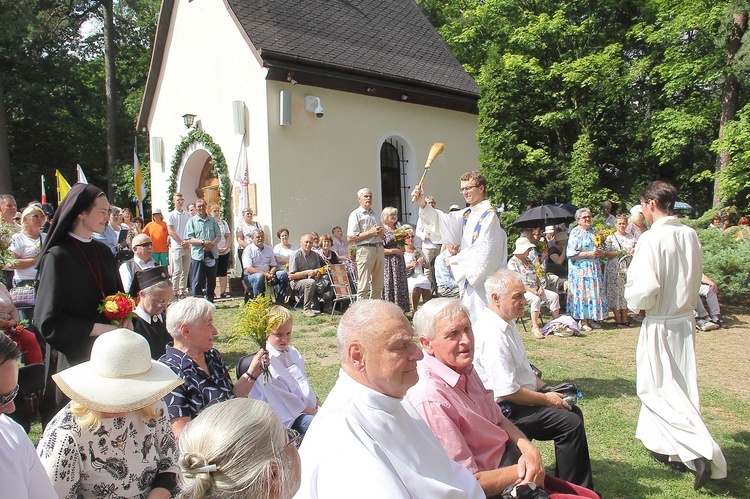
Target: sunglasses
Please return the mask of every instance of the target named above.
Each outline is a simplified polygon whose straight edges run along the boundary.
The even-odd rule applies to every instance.
[[[8,394],[1,397],[0,398],[0,407],[3,407],[9,404],[14,400],[18,393],[19,389],[19,385],[17,384],[13,390]]]
[[[134,248],[137,247],[152,247],[153,245],[153,243],[151,242],[146,242],[148,243],[137,244],[133,246]]]
[[[293,429],[286,429],[288,440],[287,444],[285,446],[293,445],[298,448],[302,439],[302,435],[297,431]]]

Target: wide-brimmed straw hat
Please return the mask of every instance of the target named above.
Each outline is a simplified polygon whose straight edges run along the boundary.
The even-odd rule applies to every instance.
[[[519,255],[524,254],[527,250],[531,248],[535,248],[535,245],[528,240],[528,238],[522,236],[516,240],[515,245],[514,255]]]
[[[170,368],[151,359],[149,345],[146,339],[138,334],[127,329],[118,329],[103,334],[96,339],[92,347],[91,360],[67,369],[51,376],[63,393],[86,408],[102,412],[115,413],[135,411],[148,406],[158,401],[183,382]]]

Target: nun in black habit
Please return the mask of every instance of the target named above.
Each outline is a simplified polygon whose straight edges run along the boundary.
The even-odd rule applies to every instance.
[[[68,401],[56,387],[49,376],[66,368],[88,360],[94,339],[105,332],[116,329],[98,309],[105,297],[123,289],[112,254],[107,245],[92,239],[93,232],[101,232],[108,217],[109,204],[104,193],[98,188],[90,184],[76,183],[60,205],[51,224],[38,266],[38,288],[35,307],[35,324],[48,343],[46,392],[42,410],[42,421],[45,425]],[[132,328],[129,319],[121,327]]]

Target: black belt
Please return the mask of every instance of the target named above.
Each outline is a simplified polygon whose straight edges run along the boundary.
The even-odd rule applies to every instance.
[[[377,247],[382,245],[379,243],[364,243],[362,244],[358,244],[357,247]]]

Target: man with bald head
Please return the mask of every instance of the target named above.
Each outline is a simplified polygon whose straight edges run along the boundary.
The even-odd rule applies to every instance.
[[[154,267],[158,264],[152,259],[153,245],[151,239],[148,235],[142,233],[135,236],[132,241],[132,249],[134,253],[134,257],[121,265],[119,269],[120,277],[125,291],[132,296],[135,296],[139,290],[135,276],[137,272]]]
[[[295,497],[302,498],[322,498],[352,496],[363,497],[485,498],[484,494],[475,477],[467,470],[450,459],[440,443],[413,407],[404,398],[406,391],[418,381],[417,362],[424,356],[414,341],[414,331],[398,306],[382,300],[361,300],[351,306],[339,323],[337,337],[341,368],[337,382],[310,427],[300,448],[302,467],[302,486]]]
[[[384,267],[385,263],[383,241],[385,237],[378,213],[372,209],[373,199],[372,191],[367,188],[362,188],[356,193],[360,206],[350,213],[347,226],[347,242],[356,246],[356,260],[358,277],[357,286],[357,299],[380,298],[384,285]]]

